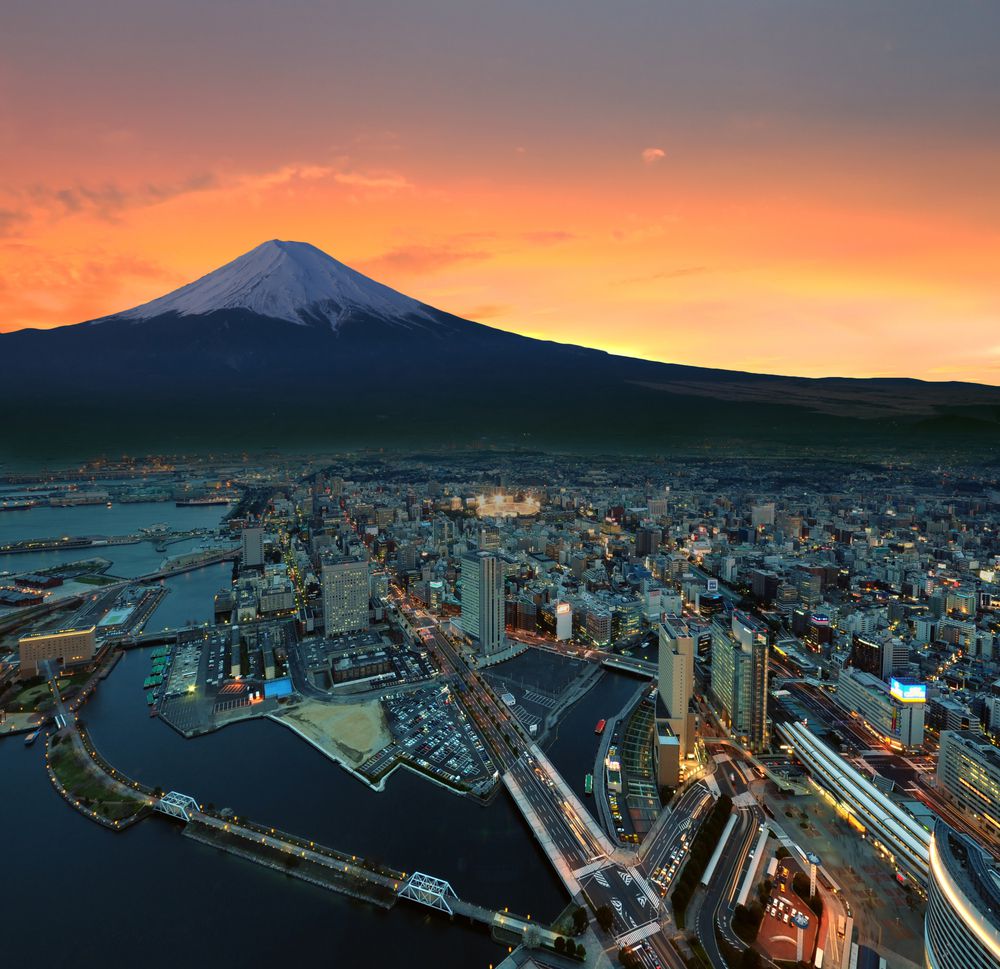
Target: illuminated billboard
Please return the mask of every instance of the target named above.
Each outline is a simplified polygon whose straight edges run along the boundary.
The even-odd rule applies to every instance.
[[[890,692],[891,696],[902,702],[926,702],[926,688],[925,684],[912,681],[902,680],[894,677],[890,679]]]

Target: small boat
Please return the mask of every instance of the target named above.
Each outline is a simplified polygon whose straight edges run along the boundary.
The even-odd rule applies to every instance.
[[[606,725],[606,720],[601,718],[596,725],[595,730],[595,734],[599,735],[603,733]]]
[[[27,735],[24,741],[24,746],[31,746],[36,740],[38,736],[40,731],[36,730]]]
[[[592,795],[593,791],[593,774],[588,773],[585,778],[584,786],[585,794]]]

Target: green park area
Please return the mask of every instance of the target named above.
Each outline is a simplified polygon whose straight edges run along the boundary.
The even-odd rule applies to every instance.
[[[115,577],[101,574],[91,574],[78,576],[73,581],[83,584],[96,586],[111,585],[122,580]]]
[[[131,817],[143,808],[144,802],[137,797],[130,797],[93,764],[90,758],[76,747],[69,738],[53,738],[48,757],[48,764],[59,784],[81,806],[110,821],[123,821]]]
[[[39,677],[24,682],[19,691],[15,693],[6,701],[5,705],[8,712],[30,712],[45,709],[53,704],[51,692],[48,683]]]

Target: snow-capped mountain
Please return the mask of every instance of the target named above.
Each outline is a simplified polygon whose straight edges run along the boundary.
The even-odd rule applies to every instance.
[[[78,325],[0,333],[0,407],[9,418],[0,437],[0,464],[6,452],[88,457],[99,451],[250,447],[413,445],[490,440],[532,446],[650,450],[677,444],[699,448],[721,436],[743,448],[762,440],[800,445],[871,441],[923,445],[927,434],[995,442],[1000,430],[1000,388],[909,380],[816,380],[698,368],[611,355],[594,349],[528,338],[463,319],[396,292],[305,243],[270,241],[172,293],[122,313]]]
[[[110,319],[145,320],[170,314],[185,316],[203,315],[226,310],[245,310],[261,316],[303,325],[327,322],[335,329],[353,314],[365,314],[406,325],[432,320],[427,308],[423,304],[365,276],[331,257],[313,245],[301,242],[272,240],[262,244],[201,278],[157,299],[95,322],[100,323]]]

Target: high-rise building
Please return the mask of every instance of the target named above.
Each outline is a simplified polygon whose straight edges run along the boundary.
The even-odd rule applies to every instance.
[[[693,740],[689,707],[694,688],[694,670],[695,636],[684,621],[668,619],[659,625],[658,634],[659,694],[666,711],[671,733],[678,738],[680,758],[684,758],[693,751]]]
[[[1000,874],[995,863],[974,841],[948,827],[942,820],[937,820],[930,848],[930,873],[925,924],[925,964],[928,969],[1000,969]]]
[[[938,757],[937,776],[939,784],[967,815],[971,816],[981,826],[990,832],[994,839],[1000,837],[1000,749],[982,734],[974,731],[945,730],[941,733]]]
[[[505,643],[504,622],[504,584],[502,564],[498,556],[488,551],[469,551],[462,557],[461,564],[462,598],[461,605],[461,626],[466,635],[477,641],[484,654],[491,655],[502,649]]]
[[[759,602],[768,603],[773,602],[776,597],[780,583],[780,579],[776,573],[767,570],[753,569],[750,573],[751,586],[753,598]]]
[[[324,562],[322,569],[322,590],[325,633],[329,636],[366,630],[369,624],[370,581],[368,563],[360,558],[344,558]]]
[[[909,663],[909,647],[899,640],[887,640],[883,642],[861,636],[855,633],[852,637],[852,646],[849,663],[856,668],[888,682],[893,675],[905,672]]]
[[[732,733],[755,752],[766,749],[769,739],[769,723],[767,714],[768,694],[768,654],[770,635],[768,628],[745,613],[734,610],[729,627],[720,618],[713,621],[712,634],[711,694],[724,720],[728,722]]]
[[[640,557],[644,557],[655,553],[659,546],[662,540],[662,533],[661,529],[652,527],[645,527],[637,530],[635,541],[635,554]]]
[[[485,551],[498,550],[501,545],[501,535],[500,530],[497,526],[488,524],[482,524],[478,527],[477,536],[477,542],[479,549]]]
[[[241,534],[241,563],[244,568],[253,567],[261,567],[264,563],[263,540],[263,529],[259,527],[244,527]]]

